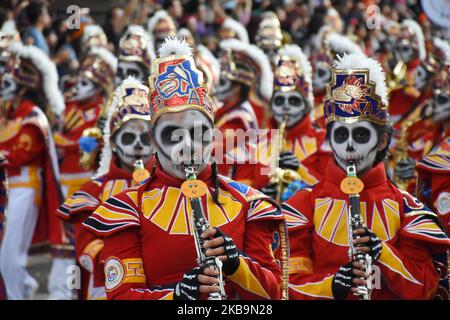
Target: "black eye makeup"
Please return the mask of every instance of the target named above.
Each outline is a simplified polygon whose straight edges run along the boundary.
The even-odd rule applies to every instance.
[[[125,132],[121,137],[121,143],[124,145],[130,145],[134,142],[136,138],[136,134],[129,132]]]
[[[347,128],[345,127],[340,127],[333,131],[333,138],[335,142],[339,144],[343,143],[348,140],[349,136],[349,132]]]
[[[352,130],[352,135],[353,139],[356,143],[363,144],[369,142],[371,135],[371,134],[370,130],[364,127],[357,127]]]

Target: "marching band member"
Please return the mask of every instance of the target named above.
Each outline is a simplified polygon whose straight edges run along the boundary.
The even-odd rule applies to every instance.
[[[144,83],[145,83],[150,74],[151,62],[155,57],[153,45],[147,33],[144,28],[138,25],[130,25],[120,40],[119,45],[119,52],[116,78],[115,82],[117,86],[125,79],[132,76]]]
[[[162,43],[166,37],[176,37],[177,28],[173,18],[169,15],[167,11],[163,10],[157,10],[153,15],[147,22],[147,31],[150,37],[151,44],[153,49],[159,48]]]
[[[99,299],[106,298],[104,286],[103,266],[100,253],[103,247],[103,240],[81,227],[82,223],[97,209],[102,202],[135,184],[141,182],[138,173],[148,174],[151,167],[150,159],[152,154],[148,132],[150,128],[150,109],[148,105],[148,88],[141,84],[140,80],[130,77],[123,81],[116,91],[112,102],[108,110],[108,118],[106,123],[103,137],[104,141],[99,169],[93,179],[85,184],[64,202],[57,212],[58,217],[73,224],[76,256],[77,263],[82,266],[82,286],[79,295],[80,299]],[[147,169],[143,168],[135,168],[134,164],[135,160],[141,160]]]
[[[6,70],[2,75],[0,95],[2,99],[1,103],[0,148],[6,159],[6,168],[10,180],[5,229],[0,251],[0,268],[5,282],[8,299],[31,299],[39,284],[26,270],[28,253],[31,243],[40,244],[50,241],[52,251],[56,256],[63,255],[70,244],[64,230],[53,214],[61,202],[61,192],[58,185],[59,171],[55,147],[52,136],[52,130],[48,119],[43,110],[56,116],[60,116],[64,110],[64,99],[58,88],[58,76],[55,66],[44,52],[34,46],[24,46],[18,41],[9,46],[9,57]]]
[[[220,59],[221,63],[221,74],[219,83],[215,91],[216,97],[222,104],[215,112],[216,127],[223,134],[223,139],[216,141],[216,157],[219,161],[219,172],[234,179],[234,173],[238,162],[246,161],[249,150],[252,146],[244,142],[240,142],[236,136],[236,130],[242,130],[242,133],[252,130],[257,130],[264,122],[265,112],[263,108],[254,108],[250,100],[256,101],[255,96],[269,103],[273,87],[273,74],[268,59],[262,50],[257,47],[235,39],[221,41],[220,46],[222,51]],[[244,159],[239,159],[243,149]],[[228,151],[230,145],[234,147]]]
[[[274,158],[279,154],[278,164],[279,168],[294,170],[306,185],[311,186],[317,183],[322,177],[322,169],[326,164],[330,156],[329,148],[323,146],[325,139],[325,131],[312,124],[311,113],[314,103],[312,88],[312,69],[308,59],[304,54],[301,48],[296,45],[286,45],[279,52],[279,57],[274,77],[274,91],[271,101],[271,111],[273,115],[268,124],[269,129],[279,129],[284,132],[277,132],[281,137],[269,131],[268,141],[262,140],[257,155],[258,165],[240,165],[236,170],[235,179],[241,182],[246,183],[256,188],[263,187],[262,191],[273,198],[277,199],[278,185],[276,181],[269,184],[270,175],[262,175],[263,166],[271,167]],[[283,141],[282,146],[278,146],[280,137]]]
[[[325,178],[313,188],[300,191],[282,206],[288,226],[290,242],[290,275],[289,286],[291,299],[357,299],[357,296],[373,299],[431,299],[435,295],[439,280],[439,275],[433,264],[432,254],[446,251],[450,244],[450,240],[439,225],[438,216],[409,194],[399,189],[387,179],[384,163],[392,131],[389,121],[387,91],[384,74],[378,62],[363,55],[347,55],[335,62],[324,110],[327,124],[327,134],[334,156],[325,169]],[[349,255],[349,245],[355,255]],[[356,223],[355,217],[363,223]]]
[[[192,56],[192,50],[184,41],[168,38],[159,49],[159,58],[154,61],[150,83],[152,138],[156,150],[157,164],[153,174],[146,182],[108,199],[84,223],[85,227],[104,239],[102,254],[105,259],[105,285],[108,299],[194,299],[205,298],[204,294],[214,295],[226,293],[229,299],[279,299],[281,295],[282,273],[279,264],[283,234],[283,217],[266,196],[251,188],[217,174],[215,164],[211,162],[213,119],[213,112],[201,72],[195,66]],[[198,175],[193,184],[203,186],[204,195],[199,198],[203,209],[194,213],[203,213],[211,225],[202,234],[201,246],[196,247],[193,234],[198,235],[194,225],[192,203],[188,200],[186,190],[181,187],[191,169]],[[198,266],[196,259],[199,252],[206,260],[214,256],[215,269]],[[220,273],[224,278],[218,279]]]

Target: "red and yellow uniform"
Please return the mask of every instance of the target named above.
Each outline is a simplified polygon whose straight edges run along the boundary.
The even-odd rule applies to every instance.
[[[113,158],[110,165],[110,169],[107,174],[86,183],[77,191],[65,201],[63,205],[57,210],[57,216],[73,225],[74,233],[76,260],[83,268],[83,285],[80,292],[80,299],[92,299],[105,298],[103,268],[103,262],[100,256],[101,251],[103,247],[103,240],[93,234],[81,226],[84,221],[96,210],[98,206],[109,198],[119,193],[132,186],[133,179],[131,173],[120,168],[116,165],[117,159]],[[153,165],[149,163],[150,168]]]
[[[93,171],[83,168],[80,164],[80,150],[78,141],[81,137],[85,129],[96,126],[101,110],[101,106],[104,102],[105,98],[100,96],[85,104],[81,104],[77,102],[71,102],[67,104],[64,115],[64,120],[62,133],[55,133],[55,142],[62,159],[60,166],[61,177],[60,181],[64,189],[66,197],[70,196],[92,177]]]
[[[308,114],[301,121],[292,128],[288,129],[283,150],[292,152],[300,161],[300,166],[297,171],[307,185],[313,185],[321,180],[323,173],[322,169],[326,166],[331,154],[331,152],[323,147],[326,133],[325,131],[314,126]],[[269,175],[263,174],[268,172],[273,159],[273,150],[277,148],[274,144],[278,144],[278,138],[272,136],[270,129],[277,129],[276,120],[272,119],[269,124],[268,141],[263,141],[259,146],[257,153],[258,164],[244,164],[238,165],[232,178],[237,181],[250,185],[255,188],[261,188],[269,183]]]
[[[143,185],[129,189],[109,199],[94,212],[84,224],[87,229],[102,237],[104,242],[103,255],[105,259],[105,270],[107,299],[173,299],[174,283],[181,280],[184,273],[197,266],[196,260],[197,256],[193,237],[192,212],[189,201],[182,194],[180,187],[183,181],[170,176],[157,166],[154,175]],[[281,269],[278,263],[281,255],[280,242],[280,233],[283,229],[283,217],[266,196],[249,187],[219,176],[219,205],[214,202],[212,197],[213,191],[212,170],[210,165],[197,177],[208,185],[207,195],[202,198],[206,216],[212,227],[218,227],[232,238],[241,252],[239,267],[234,274],[225,276],[225,288],[229,299],[237,298],[246,299],[281,299]]]
[[[447,232],[450,231],[450,135],[448,135],[417,165],[418,175],[418,188],[417,192],[419,199],[425,203],[437,213],[438,213],[442,221],[447,228]]]
[[[365,223],[382,241],[381,256],[373,266],[375,273],[375,288],[372,292],[372,299],[429,299],[434,297],[440,277],[433,264],[432,254],[445,251],[450,241],[436,222],[437,216],[411,195],[400,190],[387,180],[384,164],[380,163],[365,174],[361,179],[365,186],[360,195],[362,219]],[[333,299],[332,286],[333,277],[340,267],[348,263],[349,236],[348,231],[348,196],[341,191],[340,184],[347,174],[333,161],[329,161],[324,180],[311,189],[301,191],[282,205],[288,227],[290,242],[290,275],[289,286],[291,299]],[[357,296],[349,295],[348,299],[357,299]]]
[[[60,222],[54,218],[53,212],[59,207],[61,196],[56,179],[58,172],[56,155],[54,151],[53,141],[51,137],[51,130],[47,118],[40,108],[29,100],[24,100],[14,112],[6,125],[0,128],[0,150],[6,158],[5,165],[9,179],[9,188],[25,188],[34,190],[34,199],[26,199],[39,208],[39,216],[34,232],[33,243],[37,245],[51,242],[53,250],[65,249],[69,241]],[[21,210],[18,208],[10,208],[8,209]]]

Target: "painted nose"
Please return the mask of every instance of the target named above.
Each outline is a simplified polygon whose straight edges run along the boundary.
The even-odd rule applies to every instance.
[[[140,142],[138,141],[135,146],[135,150],[139,151],[143,150],[143,148]]]
[[[347,145],[346,151],[349,152],[354,152],[355,150],[353,145],[353,141],[350,139]]]

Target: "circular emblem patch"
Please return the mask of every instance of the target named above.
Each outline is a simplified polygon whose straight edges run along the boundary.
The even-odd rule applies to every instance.
[[[441,192],[443,193],[440,193],[437,199],[437,205],[436,205],[438,213],[442,215],[444,215],[450,213],[450,193],[446,192]]]
[[[106,278],[105,285],[107,290],[112,290],[114,289],[121,284],[124,277],[124,268],[122,264],[118,259],[112,258],[108,260],[107,261],[105,265],[105,280]]]

